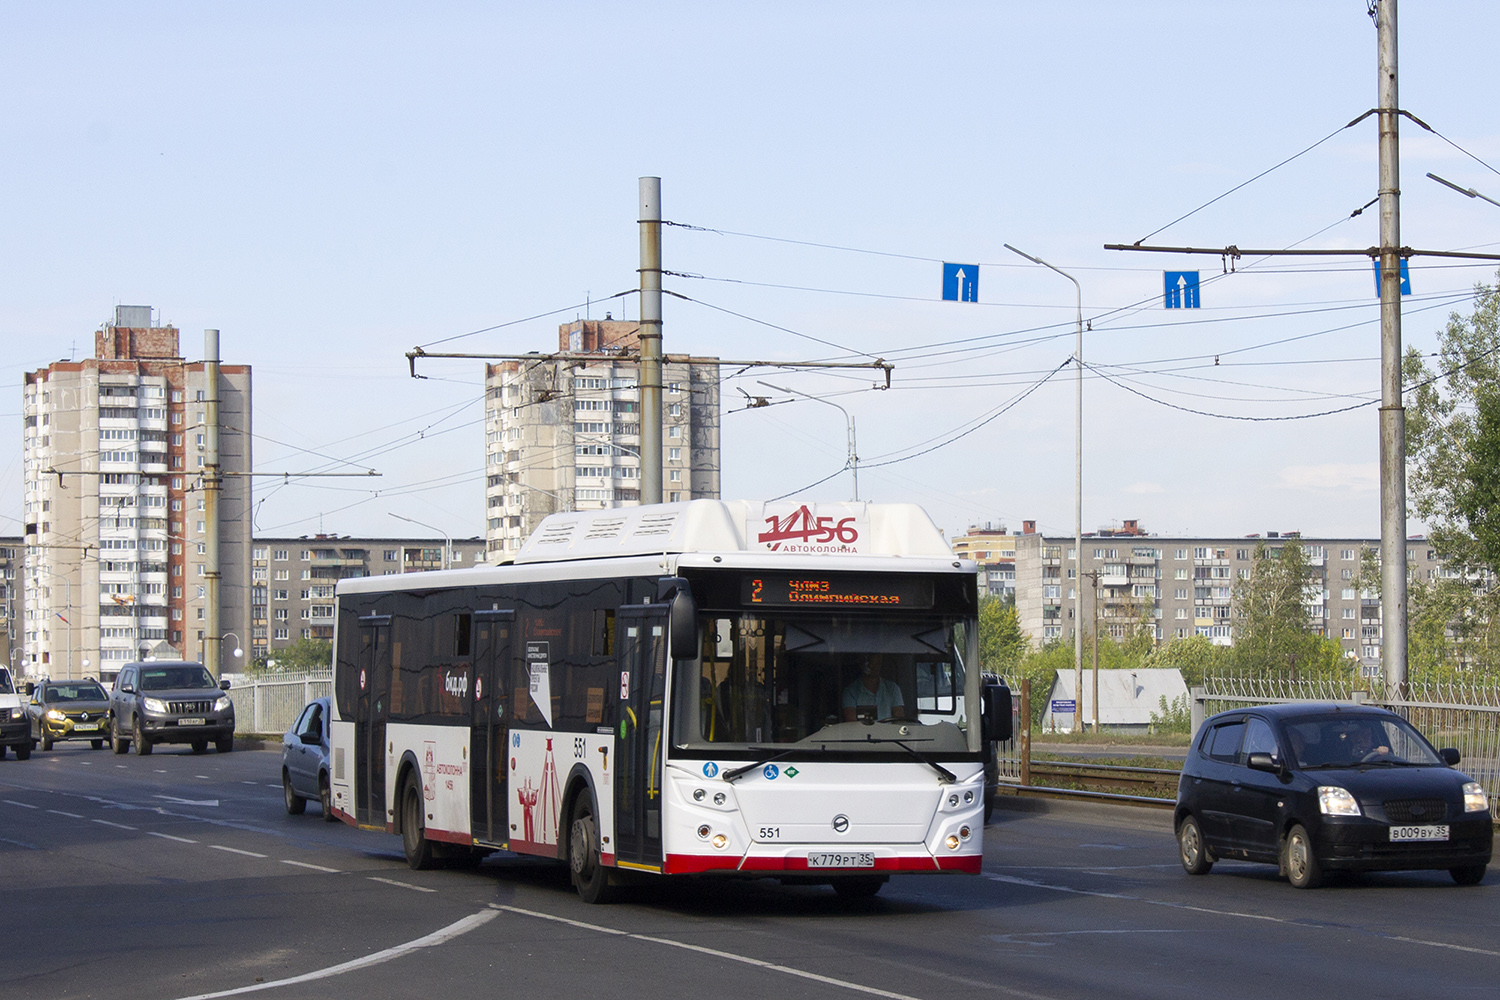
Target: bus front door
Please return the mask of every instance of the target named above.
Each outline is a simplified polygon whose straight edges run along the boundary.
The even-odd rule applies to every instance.
[[[383,830],[387,828],[385,783],[386,771],[385,743],[391,681],[391,616],[372,616],[360,619],[360,648],[358,662],[358,698],[355,745],[356,821],[359,826]]]
[[[474,612],[474,700],[472,706],[470,761],[471,817],[471,834],[475,840],[489,844],[498,844],[507,840],[506,758],[508,687],[514,611],[506,610]]]
[[[662,863],[661,829],[665,675],[668,645],[668,618],[665,607],[638,606],[620,608],[616,620],[620,671],[615,784],[615,850],[617,865],[660,871]]]

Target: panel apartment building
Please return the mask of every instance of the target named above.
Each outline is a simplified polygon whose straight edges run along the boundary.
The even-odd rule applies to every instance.
[[[1015,538],[1016,605],[1021,629],[1034,643],[1071,638],[1080,617],[1088,635],[1097,609],[1099,634],[1123,639],[1145,621],[1158,641],[1201,634],[1222,645],[1233,644],[1232,594],[1236,584],[1249,576],[1258,542],[1273,553],[1293,538],[1302,545],[1310,572],[1306,597],[1309,622],[1372,671],[1381,659],[1381,611],[1378,599],[1354,589],[1364,550],[1379,551],[1378,538],[1305,538],[1293,532],[1230,537],[1163,537],[1146,534],[1135,522],[1127,521],[1123,529],[1083,536],[1083,587],[1080,595],[1073,536],[1054,537],[1025,532]],[[1416,537],[1407,544],[1410,571],[1430,579],[1449,574],[1425,540]]]
[[[486,533],[492,560],[512,559],[543,517],[552,513],[640,504],[640,393],[637,385],[638,323],[609,320],[579,320],[559,327],[559,350],[568,356],[486,365]],[[667,354],[663,361],[663,501],[672,502],[720,496],[720,394],[716,359]]]
[[[244,650],[250,662],[275,658],[276,652],[302,639],[329,641],[333,640],[335,584],[341,579],[482,565],[488,550],[484,538],[451,539],[365,538],[320,534],[293,538],[255,538],[252,547],[251,588],[252,620],[251,645]],[[243,660],[234,666],[239,670],[250,664]],[[232,649],[223,660],[230,664]]]
[[[218,392],[220,468],[225,473],[219,507],[221,598],[220,634],[227,643],[245,637],[249,621],[251,418],[251,367],[223,363],[217,389],[208,386],[203,362],[183,359],[176,327],[154,325],[150,306],[118,306],[113,319],[95,333],[95,357],[78,361],[60,361],[25,376],[23,407],[24,590],[19,664],[22,676],[62,678],[111,675],[121,663],[146,654],[201,659],[205,641],[205,514],[202,478],[205,458],[207,399]]]

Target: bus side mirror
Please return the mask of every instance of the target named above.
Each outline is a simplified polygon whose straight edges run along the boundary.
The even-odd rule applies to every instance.
[[[1010,740],[1013,734],[1012,715],[1012,701],[1010,689],[1002,682],[986,682],[981,685],[981,734],[984,741],[1003,742]]]
[[[665,578],[659,581],[658,592],[661,597],[670,599],[669,626],[669,654],[674,659],[693,659],[699,655],[697,612],[696,605],[688,582],[681,578]]]

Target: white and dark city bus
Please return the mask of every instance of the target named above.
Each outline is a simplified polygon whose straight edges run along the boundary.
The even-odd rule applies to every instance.
[[[334,811],[351,825],[401,834],[408,863],[418,869],[445,857],[472,858],[496,849],[565,860],[584,899],[602,901],[627,873],[719,873],[829,882],[843,895],[873,895],[894,872],[979,872],[982,849],[985,740],[1009,738],[1010,692],[998,685],[982,690],[977,658],[975,565],[955,558],[941,533],[917,506],[856,503],[810,505],[703,501],[553,515],[544,520],[512,564],[339,582],[331,761]]]

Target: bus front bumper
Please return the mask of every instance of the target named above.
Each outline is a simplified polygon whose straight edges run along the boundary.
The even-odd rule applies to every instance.
[[[749,852],[739,857],[722,854],[668,854],[662,871],[667,874],[688,874],[712,872],[735,872],[761,875],[842,876],[872,873],[876,874],[957,872],[979,874],[983,856],[975,844],[961,844],[957,850],[934,854],[919,844],[905,846],[905,852],[889,844],[875,845],[838,844],[836,848],[807,845],[769,847],[764,844],[755,844]]]

